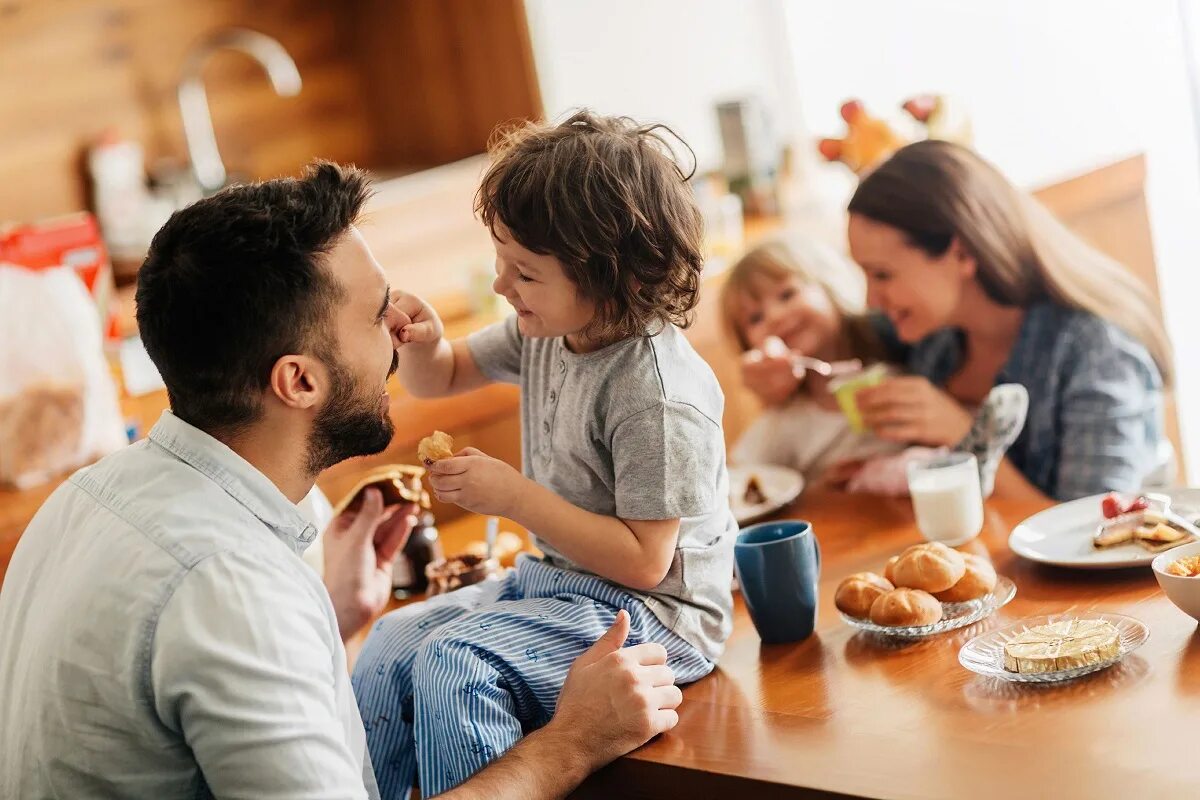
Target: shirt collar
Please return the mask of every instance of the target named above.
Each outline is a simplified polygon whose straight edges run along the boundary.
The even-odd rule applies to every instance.
[[[165,411],[149,434],[150,440],[202,473],[220,486],[266,525],[299,555],[317,535],[316,527],[306,520],[297,507],[266,476],[222,442],[182,420],[169,411]]]

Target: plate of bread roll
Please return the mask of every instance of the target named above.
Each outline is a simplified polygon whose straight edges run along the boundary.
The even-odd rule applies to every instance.
[[[850,575],[839,584],[835,596],[835,604],[845,621],[853,627],[887,636],[906,638],[921,638],[968,626],[990,615],[1010,601],[1016,593],[1016,586],[1007,578],[997,575],[990,562],[984,557],[955,550],[941,543],[931,542],[912,546],[889,560],[880,573],[862,572]]]

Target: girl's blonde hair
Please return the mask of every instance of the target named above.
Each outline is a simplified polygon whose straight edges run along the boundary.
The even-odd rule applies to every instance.
[[[862,179],[849,205],[849,211],[902,231],[912,245],[932,256],[941,256],[956,238],[977,262],[977,280],[990,298],[1005,306],[1026,307],[1040,300],[1087,311],[1119,327],[1139,341],[1149,352],[1167,385],[1172,381],[1172,356],[1169,341],[1148,288],[1127,269],[1078,238],[1037,201],[1008,182],[997,169],[969,149],[943,141],[928,140],[906,146]]]
[[[732,266],[721,289],[721,309],[724,324],[731,338],[743,352],[752,348],[737,324],[739,300],[746,295],[759,300],[759,282],[763,279],[782,281],[795,277],[804,283],[821,287],[826,293],[851,335],[851,344],[857,356],[874,355],[877,349],[863,317],[865,309],[865,279],[861,270],[848,259],[820,242],[797,234],[789,234],[754,247]]]

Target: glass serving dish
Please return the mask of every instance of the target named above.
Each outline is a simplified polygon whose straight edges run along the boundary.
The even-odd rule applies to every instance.
[[[911,639],[924,638],[969,626],[987,617],[1006,604],[1015,596],[1016,588],[1012,581],[1003,576],[998,576],[996,586],[990,594],[976,600],[957,603],[943,603],[943,617],[935,624],[919,626],[888,626],[878,625],[865,618],[855,618],[839,611],[844,621],[853,627],[883,636]]]
[[[1134,618],[1118,614],[1100,613],[1062,614],[1027,618],[1008,626],[986,632],[968,641],[960,650],[959,661],[967,669],[978,674],[1017,683],[1052,683],[1074,679],[1115,665],[1147,641],[1149,632],[1146,626]],[[1014,637],[1027,629],[1071,619],[1095,619],[1107,621],[1118,630],[1120,651],[1118,655],[1107,660],[1074,668],[1044,673],[1017,673],[1004,669],[1004,645]]]

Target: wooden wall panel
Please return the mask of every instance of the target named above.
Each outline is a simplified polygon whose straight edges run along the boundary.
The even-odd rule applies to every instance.
[[[0,6],[0,220],[23,220],[80,209],[88,206],[83,154],[89,141],[111,125],[144,144],[148,163],[163,157],[183,159],[186,153],[175,93],[181,67],[190,48],[208,33],[229,26],[247,26],[279,39],[296,61],[304,83],[299,97],[278,98],[259,66],[245,55],[223,51],[210,61],[205,74],[218,141],[231,174],[264,177],[294,172],[315,156],[372,164],[374,152],[357,62],[349,54],[347,24],[336,4],[312,0],[8,0]]]
[[[543,113],[522,0],[353,0],[351,17],[355,22],[356,49],[362,64],[380,162],[417,167],[446,163],[483,152],[492,129],[505,121],[540,117]],[[404,85],[404,91],[395,91],[397,83]]]

